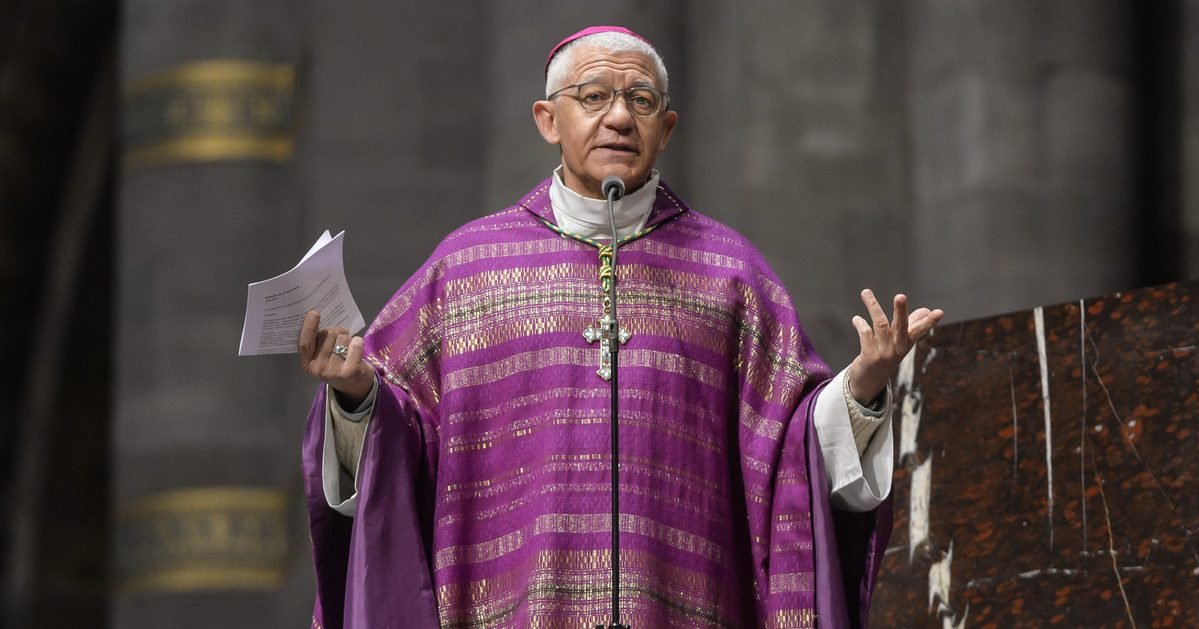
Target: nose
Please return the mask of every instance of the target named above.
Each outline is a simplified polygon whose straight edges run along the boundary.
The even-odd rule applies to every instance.
[[[633,127],[633,115],[629,108],[628,103],[623,92],[618,92],[604,115],[604,122],[609,126],[618,129],[627,129]]]

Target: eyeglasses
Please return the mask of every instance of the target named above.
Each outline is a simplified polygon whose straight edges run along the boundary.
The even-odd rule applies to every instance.
[[[629,111],[641,117],[652,117],[669,107],[669,97],[656,89],[644,86],[640,86],[619,90],[610,85],[599,83],[581,83],[564,87],[547,96],[547,100],[551,100],[555,97],[571,90],[575,90],[574,94],[564,94],[577,100],[586,111],[592,113],[602,113],[608,111],[618,94],[622,94]]]

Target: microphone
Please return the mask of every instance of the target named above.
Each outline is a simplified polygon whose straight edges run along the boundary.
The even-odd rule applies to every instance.
[[[616,254],[619,244],[618,233],[614,213],[614,202],[624,197],[625,185],[620,176],[610,175],[602,179],[601,190],[606,199],[611,231],[611,276],[608,284],[607,299],[610,316],[605,314],[608,328],[605,333],[608,344],[610,359],[611,429],[611,477],[612,521],[611,525],[612,543],[610,557],[612,572],[612,622],[607,625],[597,625],[596,629],[630,629],[630,625],[620,623],[620,556],[619,501],[620,491],[618,470],[619,452],[618,374],[619,370],[618,353],[621,329],[617,318],[616,289]]]
[[[621,199],[625,192],[625,185],[622,179],[616,175],[609,175],[603,179],[601,188],[604,197],[613,201]]]

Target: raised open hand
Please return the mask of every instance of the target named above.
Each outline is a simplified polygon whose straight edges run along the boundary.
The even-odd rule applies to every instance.
[[[901,293],[894,297],[893,320],[889,321],[885,312],[871,290],[862,290],[861,297],[871,319],[870,323],[858,314],[853,317],[853,324],[858,333],[861,347],[860,353],[851,364],[848,372],[850,391],[856,400],[867,405],[881,394],[895,373],[901,361],[911,348],[941,320],[944,314],[941,309],[920,308],[908,314],[907,297]]]

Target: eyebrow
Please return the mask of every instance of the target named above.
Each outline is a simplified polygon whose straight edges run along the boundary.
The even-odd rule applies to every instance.
[[[577,81],[578,84],[593,83],[601,83],[611,85],[607,76],[590,75],[582,78]],[[649,87],[659,91],[660,89],[653,81],[638,79],[626,87]]]

